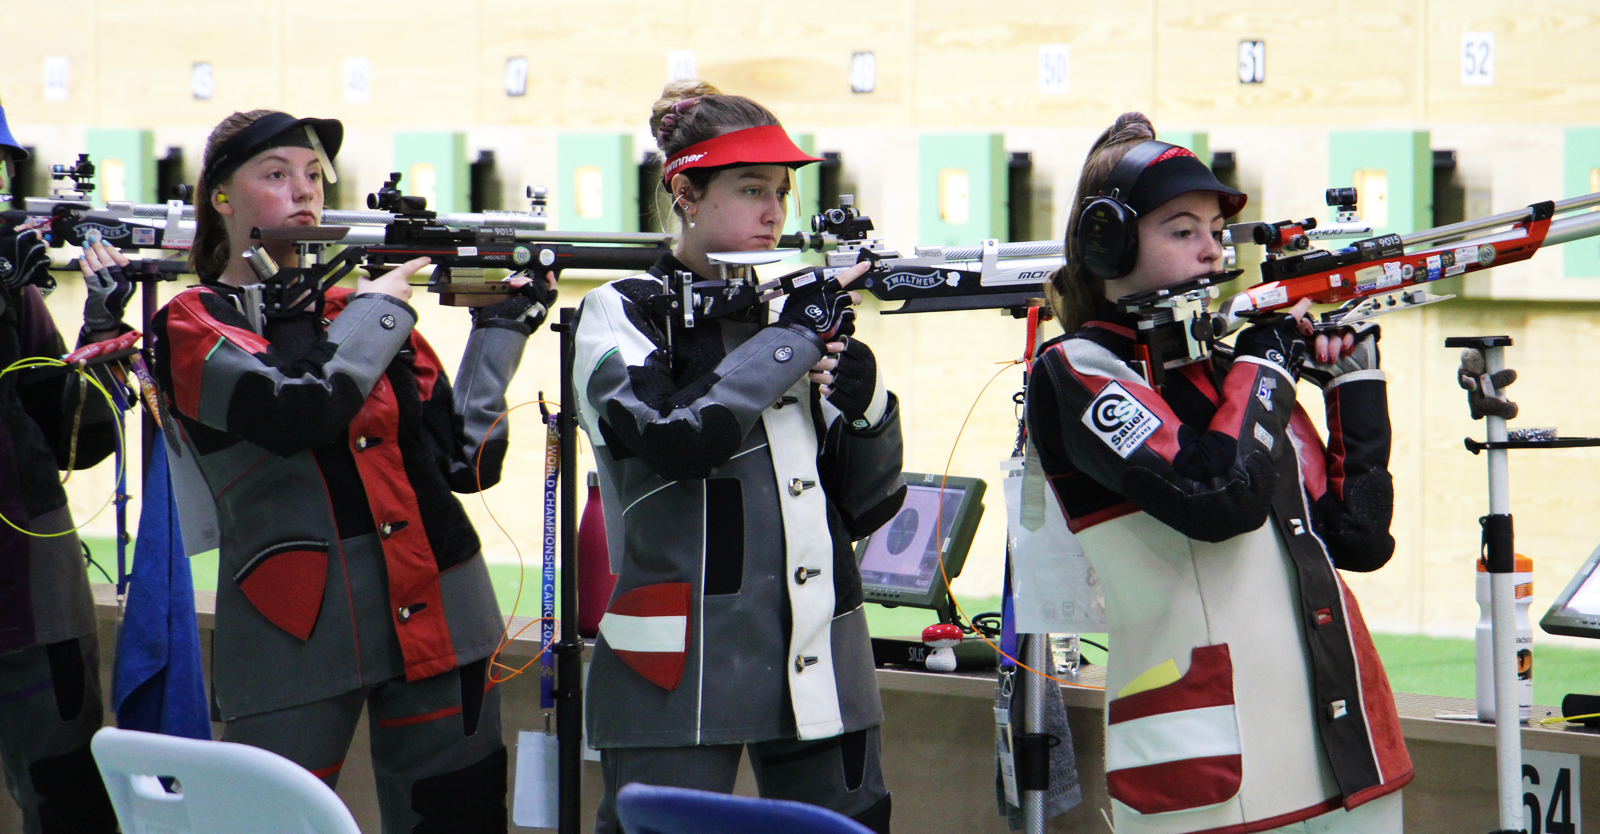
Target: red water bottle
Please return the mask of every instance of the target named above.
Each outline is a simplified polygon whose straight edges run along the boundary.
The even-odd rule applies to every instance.
[[[597,471],[590,471],[587,478],[588,498],[577,530],[578,566],[578,634],[584,638],[594,638],[598,634],[600,618],[604,615],[617,580],[610,570],[604,514]]]

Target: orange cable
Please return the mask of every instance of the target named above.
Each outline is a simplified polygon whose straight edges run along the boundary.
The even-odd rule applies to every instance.
[[[939,498],[934,530],[937,536],[942,522],[942,512],[944,493],[954,455],[971,417],[982,397],[993,382],[1008,369],[1025,361],[1019,359],[998,363],[1003,366],[987,381],[976,396],[963,421],[955,439],[941,480]],[[1105,687],[1065,681],[1035,669],[1006,653],[980,631],[974,628],[974,633],[1001,656],[1009,660],[1019,667],[1064,686],[1103,691]],[[971,622],[955,595],[945,568],[943,550],[941,547],[939,558],[940,573],[950,599],[962,619]]]
[[[490,682],[494,684],[502,683],[520,674],[541,657],[551,646],[558,635],[553,633],[551,640],[544,643],[533,659],[503,678],[495,678],[492,671],[494,667],[510,670],[514,668],[500,663],[498,658],[502,651],[525,630],[536,623],[556,619],[542,617],[534,619],[525,625],[514,635],[508,635],[512,617],[507,617],[498,645],[489,658],[491,668]],[[499,521],[488,504],[481,479],[481,458],[484,445],[480,443],[474,459],[474,474],[480,500],[486,512],[499,530],[508,539],[517,555],[519,568],[517,593],[512,606],[513,618],[519,605],[524,585],[525,564],[523,555],[514,538]],[[496,426],[512,412],[525,406],[539,404],[560,406],[542,398],[521,403],[510,408],[498,415],[485,432],[485,438],[491,435]]]

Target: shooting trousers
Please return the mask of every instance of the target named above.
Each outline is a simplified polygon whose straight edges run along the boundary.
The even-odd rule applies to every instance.
[[[8,523],[0,522],[0,653],[92,635],[96,628],[83,551],[60,479],[60,470],[89,468],[113,454],[118,440],[114,411],[100,392],[77,375],[54,367],[15,371],[0,377],[0,513]],[[29,357],[59,358],[67,351],[37,288],[29,286],[13,291],[0,289],[0,369]],[[114,384],[104,365],[90,370],[109,391]],[[97,553],[99,563],[110,570],[109,553]]]

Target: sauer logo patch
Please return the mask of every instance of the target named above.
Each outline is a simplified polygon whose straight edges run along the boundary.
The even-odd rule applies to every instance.
[[[1162,421],[1118,383],[1112,382],[1103,388],[1086,410],[1082,418],[1084,423],[1121,457],[1126,458],[1162,425]]]

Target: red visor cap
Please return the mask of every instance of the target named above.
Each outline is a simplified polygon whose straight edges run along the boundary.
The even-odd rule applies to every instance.
[[[663,186],[669,187],[673,175],[693,169],[712,169],[746,165],[776,164],[796,168],[823,160],[808,154],[796,146],[781,126],[769,125],[736,130],[687,147],[670,157],[663,167]]]

